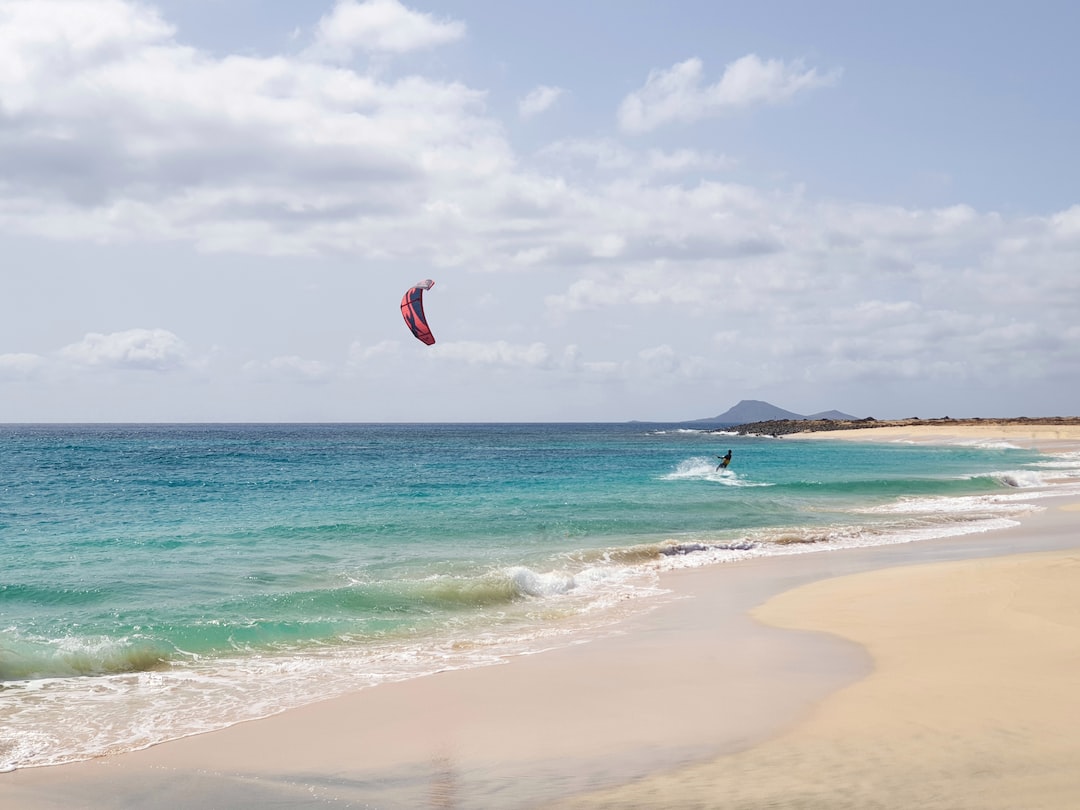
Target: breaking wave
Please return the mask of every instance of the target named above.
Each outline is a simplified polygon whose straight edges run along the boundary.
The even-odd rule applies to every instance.
[[[741,476],[733,469],[717,469],[717,461],[702,456],[687,459],[678,463],[674,470],[662,476],[660,480],[673,481],[699,480],[735,487],[749,487],[772,486],[773,484],[766,482],[756,482]]]

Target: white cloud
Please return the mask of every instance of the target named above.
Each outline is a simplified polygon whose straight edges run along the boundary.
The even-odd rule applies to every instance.
[[[655,380],[662,377],[683,376],[692,376],[704,366],[700,357],[684,356],[670,345],[665,344],[643,350],[638,353],[637,359],[639,367],[639,374],[647,379]]]
[[[358,341],[354,341],[349,348],[349,364],[354,366],[380,357],[393,357],[400,354],[400,342],[393,340],[384,340],[372,345],[365,345]]]
[[[697,58],[691,58],[666,70],[655,70],[650,73],[645,85],[625,98],[619,107],[618,120],[622,130],[631,133],[643,133],[669,123],[688,123],[732,109],[759,104],[773,104],[788,100],[798,92],[835,83],[841,74],[838,69],[821,76],[816,69],[805,69],[800,62],[788,63],[776,59],[762,60],[753,53],[728,64],[723,75],[717,83],[703,86],[703,62]]]
[[[669,152],[652,148],[648,153],[648,162],[652,171],[660,173],[704,172],[729,170],[736,165],[736,161],[726,156],[707,153],[691,149],[680,149]]]
[[[50,69],[48,57],[63,55],[70,71],[102,65],[139,52],[142,47],[171,37],[175,29],[163,20],[155,9],[118,0],[5,0],[0,18],[0,75],[7,76],[13,85],[20,79],[25,81],[24,94],[10,93],[6,99],[8,104],[29,101],[35,90],[36,81]]]
[[[551,362],[549,350],[543,343],[537,342],[526,345],[519,345],[500,340],[493,342],[459,341],[436,344],[432,353],[441,358],[455,360],[474,365],[540,368],[549,366]]]
[[[170,331],[163,329],[145,329],[138,328],[109,334],[89,333],[79,342],[60,349],[60,356],[73,364],[90,367],[104,367],[120,369],[167,371],[183,368],[188,364],[188,351],[183,341]]]
[[[388,84],[374,76],[280,57],[214,57],[175,43],[172,30],[136,7],[113,1],[83,0],[96,14],[118,17],[109,30],[134,32],[84,64],[64,60],[66,28],[49,15],[36,21],[39,33],[28,39],[19,20],[0,26],[8,57],[21,69],[0,74],[0,100],[10,118],[0,159],[0,229],[63,239],[189,241],[204,249],[265,254],[347,254],[381,261],[399,259],[491,269],[669,254],[678,259],[709,252],[740,254],[768,248],[774,226],[746,222],[740,207],[767,204],[753,191],[702,181],[692,188],[653,185],[653,177],[723,169],[727,159],[690,149],[634,153],[614,142],[567,144],[563,154],[593,152],[597,164],[619,173],[613,180],[572,181],[523,167],[511,151],[499,122],[484,116],[482,92],[412,76]],[[41,26],[56,25],[51,39]]]
[[[624,176],[637,176],[648,178],[657,175],[698,174],[731,170],[738,162],[725,155],[687,148],[682,148],[669,151],[653,148],[644,151],[638,150],[611,138],[598,139],[564,139],[548,145],[539,151],[540,157],[557,165],[561,168],[568,166],[581,166],[584,174],[598,170],[605,172],[617,172]]]
[[[460,187],[482,188],[513,160],[498,123],[483,117],[483,94],[452,82],[431,81],[415,76],[386,81],[349,70],[283,57],[215,57],[175,42],[172,29],[143,7],[114,0],[81,0],[71,3],[9,2],[0,21],[0,107],[6,112],[0,152],[0,229],[52,237],[101,241],[184,239],[208,249],[280,254],[346,250],[368,256],[415,250],[415,241],[400,238],[402,228],[419,231],[437,227],[435,210]]]
[[[252,361],[245,364],[245,370],[256,378],[264,381],[291,380],[306,382],[326,382],[334,376],[334,366],[322,361],[307,359],[294,355],[277,356],[266,362]]]
[[[599,234],[592,244],[590,252],[595,258],[615,258],[622,254],[626,247],[627,241],[621,234]]]
[[[353,0],[339,0],[333,10],[319,21],[314,42],[307,53],[311,56],[345,61],[353,57],[355,51],[378,53],[401,54],[458,41],[466,35],[465,24],[454,20],[440,21],[432,15],[410,10],[397,0],[367,0],[360,2]]]
[[[1050,217],[1054,236],[1074,242],[1080,242],[1080,205],[1075,205]]]
[[[1022,368],[1035,378],[1051,367],[1080,369],[1080,353],[1065,336],[1073,329],[1080,279],[1070,268],[1080,259],[1058,215],[1010,220],[961,205],[936,210],[807,201],[801,191],[767,194],[740,187],[719,186],[711,189],[666,189],[664,205],[648,190],[640,188],[637,203],[657,211],[644,229],[636,224],[617,265],[589,266],[545,301],[555,322],[597,321],[612,327],[624,324],[641,340],[667,332],[673,354],[654,349],[638,357],[654,373],[670,376],[672,364],[711,321],[724,330],[712,333],[720,352],[685,366],[687,375],[705,370],[745,389],[789,385],[793,379],[840,384],[903,378],[991,386]],[[678,211],[678,221],[669,221],[658,212]],[[761,235],[740,243],[738,234]]]
[[[318,381],[325,380],[331,375],[333,370],[330,365],[321,361],[304,359],[294,355],[275,357],[269,362],[268,367],[274,371],[296,376],[305,380]]]
[[[614,139],[585,139],[575,138],[559,140],[544,147],[538,154],[543,158],[566,164],[580,162],[587,164],[587,168],[594,168],[606,171],[622,171],[631,168],[638,159],[638,152]]]
[[[564,92],[562,88],[542,85],[535,88],[519,101],[519,115],[523,118],[532,117],[550,109]]]
[[[28,379],[34,376],[46,366],[46,360],[42,356],[30,353],[9,353],[0,355],[0,379],[16,380],[21,379]]]

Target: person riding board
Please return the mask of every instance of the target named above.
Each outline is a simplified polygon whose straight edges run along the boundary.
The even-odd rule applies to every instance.
[[[717,456],[717,458],[721,459],[720,464],[717,466],[716,471],[727,468],[731,461],[732,456],[732,452],[730,448],[724,456]]]

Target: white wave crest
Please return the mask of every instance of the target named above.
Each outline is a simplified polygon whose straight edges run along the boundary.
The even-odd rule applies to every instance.
[[[506,572],[518,593],[528,596],[537,597],[549,597],[567,593],[576,588],[578,583],[573,575],[567,573],[555,571],[546,573],[540,573],[523,566],[515,566]]]
[[[1027,466],[1036,469],[1054,471],[1054,479],[1080,477],[1080,451],[1054,454]]]
[[[730,486],[771,486],[772,484],[760,482],[752,482],[741,477],[734,471],[730,469],[717,469],[717,462],[703,456],[697,456],[679,462],[673,471],[662,476],[662,480],[672,481],[689,480],[703,480]]]
[[[701,434],[710,432],[704,429],[682,428],[675,428],[671,429],[659,429],[651,432],[651,435],[656,435],[658,436],[676,434]]]
[[[1014,515],[1041,510],[1041,507],[1025,502],[1039,494],[1026,492],[1017,494],[987,495],[952,497],[916,497],[902,498],[894,502],[877,506],[853,510],[857,514],[943,514],[969,515],[975,513]]]
[[[995,472],[989,475],[994,479],[1006,486],[1016,488],[1036,488],[1049,486],[1050,482],[1047,476],[1035,470],[1015,470]]]

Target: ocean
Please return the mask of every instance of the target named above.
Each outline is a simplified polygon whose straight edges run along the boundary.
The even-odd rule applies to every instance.
[[[844,548],[929,541],[1013,525],[1051,482],[1080,481],[1080,454],[1044,455],[998,443],[951,445],[784,440],[632,423],[604,424],[0,425],[0,770],[76,761],[215,729],[361,688],[449,669],[480,666],[584,639],[665,598],[659,575],[671,568],[726,564],[752,557],[835,552]],[[718,457],[731,449],[731,467],[717,471]]]

